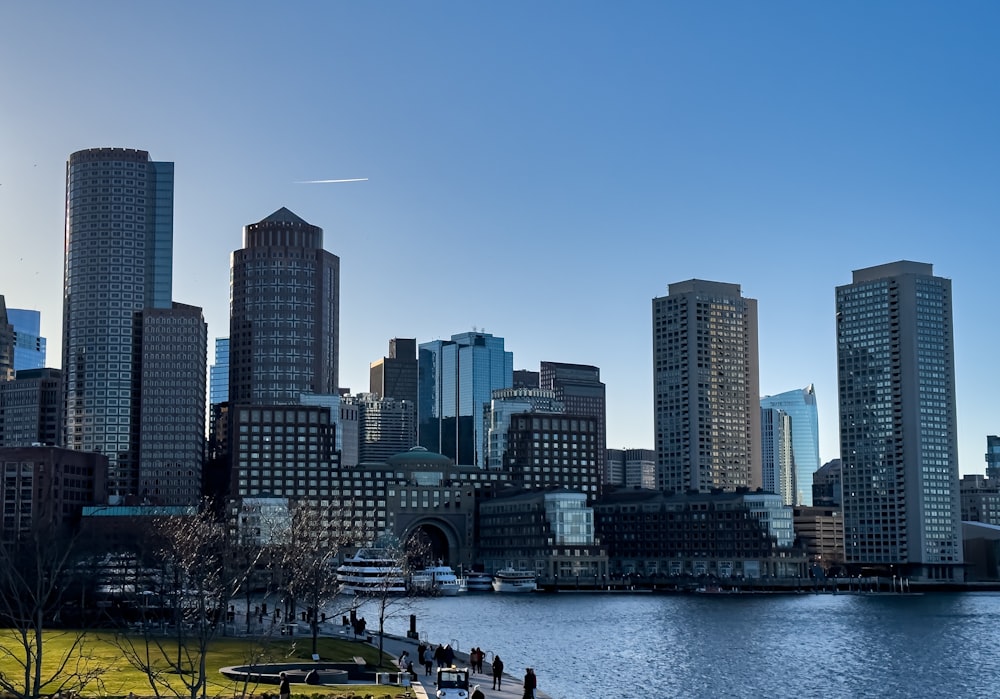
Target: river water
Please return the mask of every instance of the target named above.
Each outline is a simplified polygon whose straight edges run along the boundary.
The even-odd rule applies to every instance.
[[[575,593],[504,595],[486,593],[416,600],[411,608],[396,607],[399,616],[386,621],[387,632],[405,635],[411,613],[416,615],[419,636],[433,643],[450,643],[464,653],[476,645],[487,651],[487,662],[500,653],[508,672],[519,678],[525,666],[535,667],[540,689],[555,699],[782,697],[995,697],[1000,695],[1000,594],[985,593],[904,595],[868,594],[659,595],[648,593]],[[371,609],[361,609],[371,631],[377,630],[377,614]]]

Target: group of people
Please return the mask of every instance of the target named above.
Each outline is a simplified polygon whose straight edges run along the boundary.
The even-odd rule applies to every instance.
[[[442,644],[435,648],[428,644],[420,643],[417,648],[419,664],[425,668],[425,677],[431,674],[434,663],[439,667],[447,667],[453,664],[456,654],[449,644]],[[537,686],[537,678],[532,668],[527,668],[523,681],[523,699],[535,699],[535,690]],[[480,647],[474,647],[469,654],[470,674],[483,673],[483,665],[486,654]],[[493,690],[500,690],[502,686],[504,664],[499,655],[494,655],[491,667]],[[398,660],[399,669],[409,672],[414,680],[417,676],[413,669],[413,663],[410,661],[408,651],[404,651]],[[469,699],[486,699],[484,695],[477,684]]]

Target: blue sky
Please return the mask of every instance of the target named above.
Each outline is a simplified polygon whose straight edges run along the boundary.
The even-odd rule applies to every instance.
[[[820,405],[821,458],[838,455],[833,288],[851,281],[851,270],[901,259],[927,262],[953,282],[961,471],[983,473],[986,435],[999,432],[996,267],[1000,213],[1000,5],[993,2],[573,2],[565,2],[1,3],[0,10],[0,289],[10,306],[41,309],[50,365],[59,366],[65,160],[76,150],[102,146],[135,147],[176,164],[174,299],[204,307],[211,337],[228,335],[228,255],[241,246],[241,229],[284,205],[325,231],[325,247],[342,258],[341,384],[367,391],[369,363],[385,355],[390,337],[436,339],[478,328],[505,338],[516,368],[537,369],[540,360],[597,364],[608,389],[608,446],[653,446],[650,304],[670,283],[695,278],[736,283],[760,305],[761,393],[773,394],[815,383]],[[299,180],[365,177],[367,182],[307,186]]]

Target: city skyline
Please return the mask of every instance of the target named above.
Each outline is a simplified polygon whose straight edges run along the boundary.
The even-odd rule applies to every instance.
[[[818,7],[776,2],[766,6],[639,4],[625,8],[557,2],[531,8],[468,7],[457,3],[392,7],[305,4],[297,13],[219,6],[136,7],[96,4],[53,13],[28,5],[0,9],[0,72],[9,91],[0,119],[0,236],[7,307],[39,310],[52,366],[61,350],[64,165],[69,154],[90,147],[131,147],[176,164],[173,295],[179,302],[204,308],[211,339],[228,335],[229,254],[239,247],[241,227],[284,206],[326,231],[325,248],[342,259],[341,385],[361,393],[389,338],[444,339],[474,327],[505,338],[517,369],[537,369],[541,360],[594,365],[607,387],[608,447],[653,447],[653,397],[649,303],[677,281],[696,278],[736,284],[760,305],[760,394],[772,395],[814,384],[819,411],[821,463],[839,456],[834,291],[858,269],[899,260],[922,261],[953,282],[960,472],[983,473],[985,436],[1000,431],[991,348],[997,343],[993,279],[1000,138],[993,127],[998,8],[988,5],[939,6],[896,3]],[[147,26],[155,26],[185,50],[149,51]],[[248,51],[245,38],[273,36],[275,51]],[[79,36],[89,36],[100,49],[79,52]],[[365,180],[303,185],[311,179]]]

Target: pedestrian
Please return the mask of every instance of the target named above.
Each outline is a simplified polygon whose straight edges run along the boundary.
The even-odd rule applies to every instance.
[[[279,689],[279,695],[280,699],[290,699],[290,684],[286,672],[281,672],[279,675],[280,680]]]
[[[425,651],[423,659],[423,664],[425,671],[425,676],[429,676],[431,673],[433,665],[433,654]]]
[[[445,664],[444,662],[445,654],[444,645],[439,645],[435,650],[433,656],[439,668]]]
[[[532,668],[527,668],[525,674],[523,681],[523,686],[524,690],[522,699],[535,699],[535,689],[537,685],[537,679]]]
[[[472,693],[469,699],[485,699],[485,695],[480,688],[480,685],[475,685]]]
[[[408,661],[405,669],[407,673],[410,677],[412,681],[416,681],[418,678],[417,674],[414,669],[414,665],[412,661]]]
[[[400,670],[405,670],[409,661],[409,656],[408,651],[404,650],[397,661],[397,665]]]
[[[504,665],[501,659],[498,655],[494,655],[494,659],[492,663],[493,690],[497,690],[501,689],[502,675],[503,675]]]

